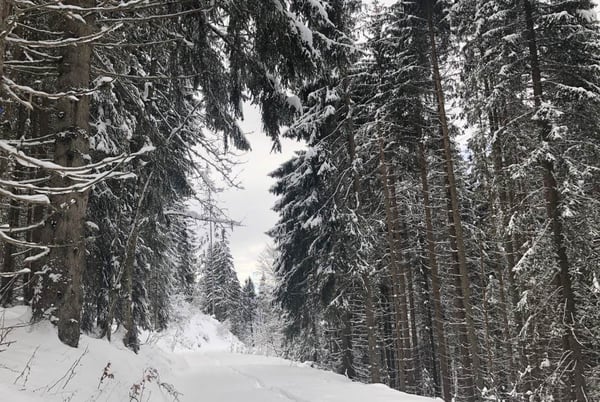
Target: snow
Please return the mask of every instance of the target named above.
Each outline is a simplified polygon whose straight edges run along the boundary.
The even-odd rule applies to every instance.
[[[238,353],[244,347],[223,325],[207,315],[196,314],[161,333],[146,333],[141,336],[142,345],[138,355],[123,347],[120,330],[113,334],[113,343],[83,335],[78,348],[70,348],[60,343],[52,326],[48,321],[29,326],[30,312],[27,307],[21,306],[0,310],[0,324],[4,316],[4,328],[17,325],[4,340],[15,341],[8,346],[0,346],[0,400],[15,402],[42,401],[114,401],[129,400],[132,391],[140,401],[236,401],[259,402],[284,401],[339,402],[432,402],[432,399],[400,393],[380,384],[368,385],[353,382],[340,375],[312,368],[308,365],[277,358]],[[4,332],[0,325],[0,340]]]
[[[91,230],[95,231],[99,231],[100,229],[98,225],[94,222],[90,221],[86,221],[85,223],[87,227]]]
[[[300,113],[302,112],[302,105],[301,101],[299,97],[294,95],[292,95],[287,97],[287,104],[297,112]]]
[[[28,274],[32,272],[31,271],[29,268],[24,268],[14,272],[0,272],[0,277],[11,277]]]
[[[329,17],[325,4],[319,0],[309,0],[308,2],[311,6],[312,8],[316,10],[321,19],[322,19],[328,22],[329,24],[334,25],[330,20]]]
[[[283,401],[304,402],[432,402],[432,399],[414,396],[395,391],[382,384],[367,385],[350,381],[343,376],[298,364],[282,359],[261,356],[226,353],[209,353],[205,354],[184,354],[184,365],[175,368],[174,373],[184,380],[181,389],[184,395],[199,395],[198,389],[202,389],[202,400],[217,401],[279,402]]]
[[[233,335],[229,331],[226,326],[209,316],[202,314],[197,314],[180,324],[174,324],[162,334],[156,343],[161,349],[178,353],[203,351],[202,352],[213,351],[244,351],[244,345]]]
[[[4,189],[0,188],[0,194],[6,196],[15,200],[33,204],[39,204],[50,205],[50,200],[47,195],[40,194],[32,195],[20,194],[16,194]]]
[[[577,15],[588,23],[593,23],[591,22],[597,21],[597,15],[595,10],[594,9],[586,10],[581,9],[576,11]]]

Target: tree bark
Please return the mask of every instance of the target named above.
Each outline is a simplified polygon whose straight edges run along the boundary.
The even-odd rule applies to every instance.
[[[398,277],[400,282],[400,294],[405,294],[405,300],[407,311],[406,315],[407,319],[407,333],[411,335],[406,342],[408,350],[407,380],[409,393],[416,393],[419,382],[420,364],[417,354],[418,348],[418,343],[416,325],[416,317],[414,304],[413,275],[412,269],[404,259],[402,250],[406,250],[406,246],[402,244],[405,238],[406,232],[404,223],[400,220],[398,203],[396,197],[396,190],[393,175],[389,174],[388,183],[391,200],[392,222],[396,252],[398,260],[398,266],[400,270]]]
[[[0,99],[1,99],[3,92],[1,85],[4,74],[4,59],[6,42],[5,39],[5,35],[2,35],[1,32],[7,32],[8,34],[9,24],[8,18],[11,14],[12,10],[12,4],[8,3],[9,2],[3,0],[0,4],[0,68]]]
[[[406,296],[406,285],[404,279],[404,273],[400,271],[399,267],[398,246],[395,236],[394,216],[392,200],[392,196],[389,183],[390,181],[389,172],[385,156],[384,143],[383,139],[379,137],[379,157],[380,161],[379,165],[385,205],[387,234],[388,245],[390,252],[390,270],[392,277],[392,286],[395,316],[396,315],[395,325],[398,348],[398,370],[399,390],[406,391],[408,387],[414,386],[414,381],[411,377],[412,367],[409,366],[412,360],[410,349],[410,338],[408,318],[408,312]]]
[[[438,113],[442,137],[442,141],[445,163],[445,172],[447,188],[449,229],[451,247],[456,259],[457,296],[456,300],[458,315],[457,320],[461,328],[458,332],[466,332],[466,338],[460,343],[467,343],[461,346],[467,349],[463,352],[463,368],[465,384],[465,398],[470,401],[474,401],[476,397],[476,391],[472,383],[474,378],[476,387],[483,389],[483,383],[480,373],[480,367],[477,337],[475,331],[470,298],[470,283],[467,268],[464,240],[454,171],[452,150],[445,107],[445,102],[438,59],[435,29],[433,23],[433,7],[432,0],[428,0],[427,13],[427,21],[429,33],[431,65],[435,94],[437,99]]]
[[[341,365],[341,373],[351,379],[353,379],[357,376],[354,367],[353,357],[352,350],[352,333],[351,314],[348,310],[342,313],[342,322],[341,347],[342,360]]]
[[[499,208],[495,207],[493,194],[490,189],[489,204],[501,234],[501,241],[504,247],[499,251],[507,262],[503,270],[502,264],[498,265],[499,292],[502,312],[504,342],[506,346],[509,365],[508,382],[515,385],[517,381],[517,370],[515,366],[513,343],[517,338],[518,359],[523,367],[526,367],[523,348],[519,339],[512,334],[519,333],[523,325],[522,317],[517,307],[519,299],[515,275],[513,269],[516,263],[515,256],[515,241],[510,229],[510,219],[513,209],[509,201],[513,182],[506,177],[503,150],[498,137],[492,142],[492,149],[491,153],[495,180],[496,184],[495,188],[499,198]],[[501,126],[497,110],[488,111],[488,117],[491,135],[497,137]],[[509,323],[509,312],[513,313],[515,330]],[[485,84],[486,96],[489,92],[487,81]],[[506,284],[504,278],[506,274],[508,284]]]
[[[124,260],[123,263],[123,274],[121,284],[122,296],[121,294],[123,321],[126,331],[123,341],[126,346],[137,353],[139,350],[139,345],[137,329],[134,321],[133,308],[133,277],[135,265],[135,253],[140,230],[139,225],[136,219],[133,230],[127,240]]]
[[[17,278],[14,276],[9,276],[7,277],[2,277],[0,284],[0,303],[3,307],[7,307],[11,305],[13,297],[14,284]],[[11,243],[6,242],[4,245],[4,255],[1,272],[6,274],[15,272],[15,268],[14,263],[15,263],[14,254],[17,248]],[[19,203],[12,199],[9,203],[9,208],[7,221],[9,228],[13,229],[17,227],[19,223]],[[8,233],[10,236],[10,231]]]
[[[434,308],[434,328],[438,351],[440,365],[442,398],[447,402],[451,402],[451,383],[450,370],[448,360],[448,351],[444,327],[443,310],[441,300],[441,293],[437,259],[435,251],[435,239],[434,239],[429,188],[427,174],[427,165],[425,155],[424,145],[420,141],[418,155],[423,197],[423,205],[425,218],[427,245],[431,277],[432,293]]]
[[[586,384],[584,376],[584,362],[582,354],[581,345],[578,340],[578,334],[575,299],[570,272],[570,265],[564,240],[563,226],[561,218],[560,207],[561,200],[555,176],[553,160],[545,157],[541,162],[546,205],[546,216],[551,225],[553,246],[559,270],[557,285],[560,296],[563,300],[564,308],[564,315],[562,319],[565,326],[563,336],[563,349],[567,369],[570,369],[570,377],[567,383],[568,393],[571,400],[579,402],[585,402],[589,400],[586,389]],[[536,33],[534,23],[532,6],[530,0],[523,0],[530,60],[531,73],[535,106],[539,109],[542,105],[543,91]],[[546,121],[538,119],[537,123],[542,142],[549,142],[550,127]]]
[[[39,100],[39,106],[35,108],[32,113],[32,119],[33,123],[32,128],[35,137],[39,137],[46,134],[49,126],[49,115],[45,110],[48,106],[48,100],[43,98]],[[24,289],[24,296],[26,303],[33,304],[34,289],[36,280],[35,273],[40,271],[43,264],[43,260],[37,260],[29,263],[29,267],[31,271],[26,285]],[[46,211],[46,207],[42,205],[33,205],[32,218],[33,222],[38,223],[42,222]],[[29,242],[40,244],[42,241],[42,237],[43,227],[37,227],[30,232]],[[34,148],[35,156],[39,158],[48,157],[42,146]],[[41,178],[46,173],[38,170],[35,178]]]
[[[361,275],[365,289],[365,309],[367,330],[369,359],[370,367],[371,381],[375,383],[380,382],[380,357],[377,345],[377,324],[375,314],[375,307],[373,299],[373,288],[369,276],[369,272],[361,272]],[[350,167],[352,170],[356,156],[356,147],[351,118],[347,117],[345,124],[347,131],[347,145]],[[352,205],[358,216],[362,207],[360,201],[360,179],[357,173],[353,172],[352,177],[352,181],[354,200],[354,205]],[[345,101],[345,105],[348,111],[349,116],[350,112],[351,103],[349,98],[346,94]],[[347,94],[347,87],[345,89]]]
[[[84,226],[88,197],[88,191],[51,196],[53,214],[47,221],[43,231],[42,240],[45,244],[52,245],[46,266],[47,271],[42,280],[39,297],[34,297],[34,317],[38,319],[47,315],[57,324],[59,340],[70,346],[77,348],[80,336],[80,319],[82,307],[82,276],[85,264],[85,251]],[[56,136],[54,152],[54,162],[62,166],[76,167],[85,165],[89,147],[89,120],[90,112],[88,96],[82,96],[76,101],[63,97],[57,102],[53,122],[49,125],[50,133]],[[61,59],[58,66],[57,87],[66,90],[80,90],[89,88],[92,47],[90,43],[78,43],[77,45],[61,48]],[[76,18],[56,16],[56,28],[72,38],[87,36],[91,31],[90,20],[85,23]],[[64,187],[74,184],[55,174],[50,183],[54,186]],[[64,3],[85,7],[93,6],[95,2],[91,0],[72,0]]]
[[[365,289],[365,307],[366,321],[368,336],[368,343],[370,366],[369,365],[371,380],[372,383],[381,383],[380,370],[380,357],[378,352],[376,332],[377,325],[375,318],[372,286],[368,271],[362,273],[362,278]]]

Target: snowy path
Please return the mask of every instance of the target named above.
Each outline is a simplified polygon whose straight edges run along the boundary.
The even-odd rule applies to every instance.
[[[231,350],[244,350],[243,346],[221,323],[200,313],[185,321],[185,325],[147,337],[138,355],[127,349],[118,340],[123,334],[115,334],[113,343],[83,335],[78,348],[69,348],[59,342],[55,328],[47,322],[32,326],[27,325],[31,314],[25,306],[0,311],[0,317],[4,316],[6,326],[24,325],[9,333],[8,341],[15,342],[0,352],[0,402],[116,402],[136,400],[147,402],[173,402],[173,396],[155,380],[145,384],[143,393],[130,400],[131,391],[145,378],[146,369],[156,369],[161,381],[170,384],[180,393],[179,402],[433,402],[432,399],[409,395],[395,391],[381,384],[369,385],[352,382],[343,376],[278,358],[247,354],[232,353]],[[100,377],[110,362],[110,378]]]
[[[234,401],[255,402],[383,402],[431,402],[431,399],[412,396],[394,391],[382,385],[368,385],[351,382],[342,376],[292,363],[282,359],[251,355],[237,354],[225,352],[215,352],[211,353],[190,353],[183,355],[182,364],[171,373],[174,384],[183,395],[180,401],[201,401],[224,402]]]

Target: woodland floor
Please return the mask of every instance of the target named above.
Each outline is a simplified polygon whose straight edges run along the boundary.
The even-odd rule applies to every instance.
[[[379,384],[369,385],[352,382],[343,376],[284,359],[236,352],[245,348],[222,325],[210,317],[198,314],[183,325],[160,334],[143,334],[143,344],[138,355],[122,346],[117,333],[113,336],[113,343],[83,335],[78,348],[71,348],[59,343],[54,328],[48,323],[29,325],[29,310],[23,306],[0,311],[4,322],[0,327],[25,325],[10,331],[4,338],[12,344],[0,348],[0,401],[13,402],[46,401],[95,401],[114,402],[118,401],[243,402],[431,402],[431,399],[404,394]],[[101,376],[110,361],[110,378]]]

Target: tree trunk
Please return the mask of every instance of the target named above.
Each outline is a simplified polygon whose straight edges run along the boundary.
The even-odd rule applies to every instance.
[[[407,340],[408,354],[407,381],[409,386],[408,391],[411,393],[416,393],[419,382],[420,364],[417,354],[418,348],[418,343],[416,325],[416,317],[414,304],[413,275],[412,269],[401,256],[397,266],[401,268],[399,274],[401,294],[405,294],[407,306],[407,331],[410,336],[410,344]],[[400,221],[399,210],[396,195],[396,190],[393,175],[389,175],[389,180],[388,184],[391,198],[392,224],[397,253],[402,255],[402,250],[406,249],[402,241],[407,233],[404,223]]]
[[[14,284],[17,279],[16,275],[15,276],[2,277],[0,284],[0,305],[7,307],[11,305],[13,297]],[[17,248],[12,243],[6,242],[4,245],[4,257],[1,272],[8,274],[16,271],[14,264],[15,263],[14,254]],[[19,203],[14,200],[10,200],[9,205],[8,217],[7,221],[9,228],[13,229],[17,227],[19,223]],[[8,235],[12,234],[9,230]]]
[[[48,99],[40,98],[37,105],[31,113],[31,130],[33,139],[47,134],[49,113],[45,110],[48,105]],[[36,277],[35,273],[39,272],[43,264],[43,259],[29,262],[28,267],[32,272],[26,275],[23,286],[23,296],[25,303],[31,305],[33,302],[34,288]],[[28,225],[37,224],[41,223],[44,219],[44,214],[47,208],[42,205],[34,204],[30,208]],[[42,235],[43,227],[38,226],[27,232],[27,241],[33,243],[40,244],[42,240]],[[33,148],[32,152],[34,157],[42,159],[48,157],[47,153],[42,145]],[[40,180],[46,173],[35,169],[31,169],[31,176]],[[33,255],[40,250],[35,250],[31,255]]]
[[[421,179],[423,198],[423,205],[425,218],[427,245],[431,277],[432,293],[434,308],[434,328],[437,344],[441,375],[441,382],[442,398],[447,402],[451,402],[451,383],[450,370],[448,360],[448,351],[445,332],[441,297],[440,284],[437,259],[435,251],[435,239],[434,239],[429,188],[427,174],[427,165],[425,157],[425,152],[423,143],[419,143],[419,153],[418,155]]]
[[[388,384],[391,388],[398,389],[398,382],[397,361],[396,354],[398,350],[396,340],[394,329],[395,316],[393,310],[391,289],[388,280],[381,284],[380,289],[382,300],[383,327],[382,331],[383,337],[382,341],[383,349],[383,356],[386,361],[385,367],[388,380]]]
[[[466,345],[462,345],[467,349],[470,356],[463,354],[463,369],[465,376],[466,399],[475,401],[476,391],[472,385],[473,378],[479,390],[483,388],[483,383],[480,373],[480,367],[478,349],[478,345],[472,313],[470,297],[470,283],[468,275],[465,249],[457,190],[454,172],[452,149],[450,140],[449,129],[446,113],[444,96],[437,52],[436,37],[433,22],[433,7],[432,0],[428,0],[427,19],[429,35],[432,71],[434,86],[438,107],[438,114],[442,136],[442,141],[445,163],[445,171],[447,188],[450,243],[456,259],[457,291],[460,291],[456,299],[458,314],[457,320],[461,328],[460,332],[466,332]]]
[[[399,270],[398,244],[395,238],[394,213],[393,211],[392,196],[389,184],[390,180],[388,168],[385,155],[383,138],[379,138],[379,154],[380,162],[379,164],[385,205],[387,234],[388,246],[390,250],[390,270],[392,277],[392,286],[395,316],[396,315],[395,325],[398,348],[398,370],[399,390],[406,391],[408,387],[414,386],[414,381],[411,375],[413,371],[409,366],[413,360],[410,351],[410,339],[406,293],[406,285],[404,279],[404,273]]]
[[[424,307],[426,312],[425,317],[425,326],[427,334],[427,343],[425,344],[423,354],[427,356],[427,363],[425,363],[424,367],[431,372],[431,376],[433,380],[433,395],[431,396],[437,397],[441,395],[441,387],[440,376],[437,361],[438,351],[436,345],[435,324],[432,312],[431,294],[428,279],[426,257],[423,249],[421,249],[421,268],[420,272],[423,277],[423,286],[422,299],[425,303]],[[424,240],[420,238],[420,243]],[[428,385],[424,383],[423,385]]]
[[[377,324],[375,314],[375,307],[373,299],[373,288],[369,276],[369,272],[362,272],[361,275],[365,289],[365,308],[368,343],[368,349],[371,379],[372,382],[376,383],[380,382],[380,356],[377,347]],[[347,134],[347,148],[351,169],[356,159],[356,146],[351,119],[348,117],[345,123]],[[360,203],[360,179],[355,171],[352,175],[352,181],[354,200],[354,205],[351,204],[357,215],[360,215],[361,204]],[[345,103],[349,116],[351,104],[349,97],[346,94]]]
[[[372,383],[381,383],[380,370],[380,356],[378,350],[376,332],[377,324],[375,318],[373,295],[373,290],[368,272],[363,272],[362,278],[365,290],[365,307],[366,321],[368,336],[368,345],[370,365],[370,374]]]
[[[14,281],[13,277],[2,278],[0,285],[0,304],[6,306],[12,298],[12,285]],[[13,272],[14,258],[12,254],[14,253],[14,245],[7,243],[4,246],[3,256],[2,273]],[[8,31],[8,17],[11,13],[12,9],[12,5],[5,1],[0,4],[0,32]],[[0,36],[0,101],[3,97],[2,81],[4,74],[4,65],[5,43],[4,36]],[[16,203],[13,201],[9,201],[9,210],[7,219],[10,227],[16,226],[14,222],[16,218],[18,222],[18,212]],[[5,160],[0,163],[0,174],[4,173],[7,165]]]
[[[563,336],[563,352],[565,360],[565,368],[570,370],[570,378],[567,382],[568,394],[571,400],[579,402],[587,402],[588,400],[584,375],[584,364],[581,347],[578,338],[579,331],[577,327],[575,298],[570,273],[570,266],[564,241],[563,229],[560,211],[560,197],[554,172],[554,162],[548,158],[544,158],[541,163],[543,171],[543,180],[546,204],[546,214],[551,226],[553,246],[559,269],[559,275],[557,283],[560,296],[563,300],[564,308],[564,315],[562,319],[565,326]],[[529,0],[523,0],[530,60],[531,73],[535,106],[539,109],[542,104],[543,92],[540,66],[532,6]],[[549,141],[550,128],[547,122],[537,119],[537,124],[540,131],[541,141]]]
[[[70,346],[77,347],[80,335],[80,320],[82,305],[82,275],[84,271],[85,253],[84,225],[88,198],[88,191],[51,196],[53,214],[47,219],[42,238],[43,242],[52,246],[47,262],[47,272],[42,280],[40,297],[34,299],[34,317],[38,319],[48,315],[52,321],[57,323],[59,340]],[[49,125],[50,133],[56,135],[54,154],[54,162],[62,166],[76,167],[85,165],[89,146],[89,96],[82,96],[76,101],[63,97],[56,103],[54,122]],[[76,45],[61,48],[62,59],[59,63],[57,85],[60,90],[80,90],[89,88],[90,80],[90,69],[92,49],[90,43],[80,43]],[[65,32],[67,36],[75,38],[87,35],[91,32],[91,25],[73,17],[57,18],[56,30]],[[51,181],[52,186],[66,187],[73,184],[68,180],[55,175]],[[85,7],[93,6],[95,2],[91,0],[74,0],[64,3]]]
[[[134,228],[127,240],[125,253],[125,257],[123,263],[123,274],[121,283],[121,294],[123,321],[126,331],[123,341],[126,346],[137,353],[139,350],[139,345],[137,329],[134,319],[133,310],[133,278],[135,263],[135,253],[137,246],[137,242],[139,235],[139,226],[138,222],[134,222]]]
[[[43,98],[39,100],[39,106],[32,111],[32,130],[33,134],[36,138],[46,134],[49,126],[49,114],[44,109],[48,107],[48,100]],[[24,297],[26,303],[33,304],[33,300],[36,277],[36,272],[40,271],[43,264],[43,260],[37,260],[29,263],[29,267],[31,271],[24,289]],[[46,211],[46,207],[42,205],[33,205],[32,217],[32,221],[36,223],[42,222]],[[37,227],[30,231],[29,241],[33,243],[41,244],[43,227]],[[48,157],[45,151],[41,145],[40,147],[34,147],[34,156],[40,158]],[[46,173],[42,171],[38,171],[35,178],[42,178]]]
[[[341,366],[341,373],[351,379],[353,379],[357,376],[354,367],[353,357],[352,350],[352,333],[351,314],[349,311],[345,311],[342,315],[342,321],[341,348],[342,359]]]
[[[485,344],[487,351],[487,374],[491,377],[493,385],[497,387],[497,381],[496,370],[494,369],[493,348],[490,334],[491,330],[489,308],[487,292],[487,275],[485,267],[484,256],[482,241],[479,239],[479,261],[481,273],[482,303],[483,304],[484,322]]]
[[[496,254],[503,256],[502,263],[495,263],[499,285],[498,289],[500,298],[499,311],[502,321],[502,347],[506,348],[505,356],[508,362],[508,370],[504,371],[502,377],[491,363],[491,352],[489,311],[485,297],[486,289],[482,289],[483,294],[485,326],[485,340],[488,356],[488,370],[493,377],[493,383],[496,390],[500,389],[502,379],[505,383],[504,389],[510,390],[516,382],[515,359],[513,349],[513,343],[515,339],[512,335],[509,317],[511,311],[515,311],[515,316],[520,315],[516,310],[516,302],[511,304],[506,296],[505,275],[510,277],[514,276],[512,269],[514,265],[514,254],[512,248],[512,236],[509,229],[510,210],[506,206],[506,198],[508,181],[505,177],[502,151],[499,138],[498,139],[500,125],[497,111],[495,107],[487,112],[490,136],[496,139],[491,143],[492,148],[491,157],[494,169],[493,174],[490,170],[487,159],[483,157],[483,170],[486,180],[489,184],[486,189],[489,209],[491,214],[491,222],[498,229],[491,229],[492,243]],[[483,245],[480,243],[480,268],[484,279],[485,266],[483,260]],[[484,84],[484,93],[486,97],[490,96],[490,84],[486,78]],[[515,320],[517,334],[520,330],[521,326],[517,324],[520,320]],[[485,148],[479,151],[485,156]],[[483,281],[481,286],[486,286],[487,282]],[[494,232],[499,232],[498,240]],[[509,279],[509,286],[513,283]],[[495,202],[497,197],[500,202]]]
[[[8,32],[9,27],[9,23],[8,18],[11,14],[12,10],[12,5],[8,2],[3,0],[0,4],[0,32]],[[1,85],[4,74],[4,65],[5,45],[6,43],[4,35],[0,37],[0,83]],[[3,90],[0,84],[0,100],[2,98]]]

